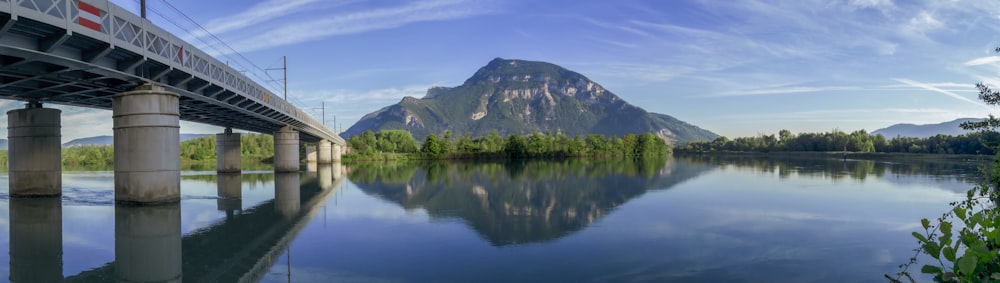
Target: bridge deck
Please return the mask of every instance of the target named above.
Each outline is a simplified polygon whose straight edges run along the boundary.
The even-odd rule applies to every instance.
[[[183,120],[270,134],[289,124],[299,130],[304,141],[313,142],[324,139],[343,146],[344,140],[310,116],[231,67],[149,22],[106,0],[0,0],[0,98],[70,105],[111,110],[111,96],[146,82],[156,82],[181,95],[180,114]]]

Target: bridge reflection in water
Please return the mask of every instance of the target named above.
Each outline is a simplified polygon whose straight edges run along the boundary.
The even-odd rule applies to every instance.
[[[9,203],[10,251],[10,271],[9,280],[13,282],[56,282],[62,280],[63,263],[62,232],[62,202],[60,198],[10,198]]]
[[[101,282],[116,281],[139,282],[255,282],[260,280],[317,213],[345,180],[341,175],[340,164],[319,165],[317,172],[305,173],[274,173],[274,198],[249,208],[241,210],[242,175],[238,174],[218,174],[216,180],[218,187],[218,209],[227,213],[225,219],[214,225],[196,230],[182,237],[181,220],[181,204],[146,206],[116,205],[114,210],[115,220],[115,261],[63,279],[62,218],[62,201],[58,198],[10,198],[10,281],[15,282]]]

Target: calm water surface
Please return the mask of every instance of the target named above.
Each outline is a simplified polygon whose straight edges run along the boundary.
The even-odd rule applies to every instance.
[[[847,160],[814,158],[678,157],[669,160],[635,162],[584,160],[484,163],[377,164],[350,167],[323,166],[302,174],[275,174],[267,170],[220,176],[212,172],[183,172],[181,204],[149,207],[114,206],[112,172],[64,172],[64,196],[60,199],[12,199],[0,194],[0,235],[5,243],[0,246],[0,271],[15,283],[64,280],[75,282],[127,281],[402,282],[885,282],[881,275],[893,273],[914,254],[915,242],[908,234],[918,228],[920,218],[938,216],[971,188],[982,162],[960,160]],[[6,192],[6,174],[0,182]]]

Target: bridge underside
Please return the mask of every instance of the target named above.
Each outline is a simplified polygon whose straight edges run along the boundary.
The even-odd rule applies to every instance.
[[[0,98],[25,101],[33,101],[111,110],[111,98],[114,94],[124,92],[142,83],[152,81],[164,86],[167,90],[180,94],[180,116],[181,120],[270,134],[287,125],[300,129],[310,129],[309,125],[275,110],[268,106],[240,95],[206,80],[123,48],[116,48],[101,40],[97,40],[25,18],[13,20],[9,14],[0,13]],[[306,130],[301,132],[301,139],[306,142],[315,142],[322,139]]]

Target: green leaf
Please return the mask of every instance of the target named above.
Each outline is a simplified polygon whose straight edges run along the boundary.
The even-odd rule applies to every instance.
[[[950,235],[952,232],[952,225],[950,222],[944,221],[940,223],[940,230],[943,234],[948,235]]]
[[[956,258],[956,253],[955,249],[950,246],[945,246],[942,251],[944,255],[944,256],[948,261],[955,262]]]
[[[966,225],[970,228],[975,228],[975,225],[984,226],[983,224],[984,220],[983,216],[981,212],[977,213],[974,213],[971,218],[972,219],[967,222],[967,224],[975,224],[973,225]]]
[[[927,229],[929,229],[929,220],[925,218],[921,220],[922,227],[926,230]]]
[[[912,235],[916,238],[922,243],[927,243],[927,240],[924,235],[921,234],[917,232],[912,232]]]
[[[974,274],[976,268],[977,260],[975,257],[967,254],[958,260],[957,264],[959,272],[964,275]]]
[[[961,207],[955,207],[953,211],[958,218],[964,221],[965,219],[966,221],[966,209],[965,209]]]
[[[940,258],[941,247],[939,246],[937,242],[929,241],[923,245],[924,250],[926,251],[928,255],[932,256],[933,258],[938,259]]]
[[[921,268],[921,272],[927,274],[937,274],[941,273],[942,269],[940,267],[929,265],[925,265]]]

